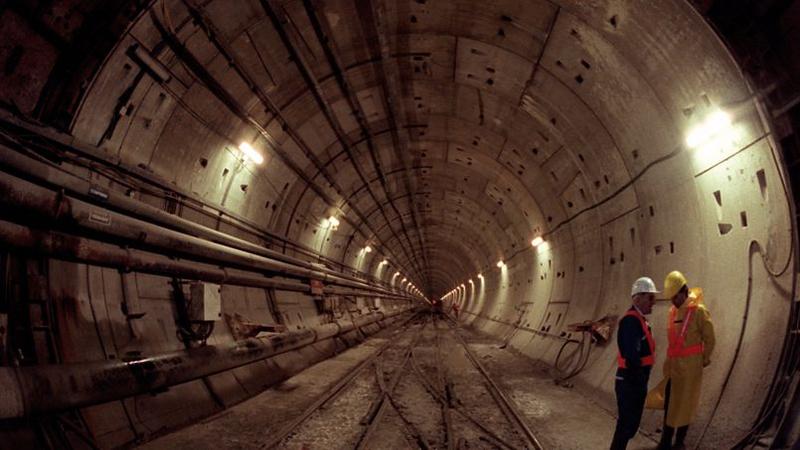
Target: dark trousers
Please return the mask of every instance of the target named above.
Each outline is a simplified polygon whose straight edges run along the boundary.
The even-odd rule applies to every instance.
[[[677,434],[674,434],[676,430],[672,427],[666,425],[666,420],[669,408],[670,393],[671,387],[671,381],[668,381],[666,386],[665,393],[664,416],[664,421],[662,434],[658,449],[661,450],[668,450],[672,448],[672,443],[673,435],[675,435],[675,445],[679,446],[684,444],[685,438],[688,431],[688,425],[679,427],[677,429]]]
[[[618,372],[615,388],[618,408],[618,418],[614,435],[611,446],[611,450],[625,450],[629,440],[635,436],[639,427],[647,394],[647,382],[649,377],[639,374],[626,374],[621,376]]]

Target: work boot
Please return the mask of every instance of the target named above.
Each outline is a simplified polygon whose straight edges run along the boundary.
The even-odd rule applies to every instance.
[[[670,427],[664,427],[659,444],[656,450],[672,450],[672,440],[674,432],[674,429]]]
[[[611,445],[610,450],[627,450],[628,439],[623,438],[616,432],[613,438]]]
[[[686,436],[688,432],[688,425],[684,426],[678,428],[675,437],[675,443],[672,447],[673,450],[685,450],[686,448],[684,443]]]

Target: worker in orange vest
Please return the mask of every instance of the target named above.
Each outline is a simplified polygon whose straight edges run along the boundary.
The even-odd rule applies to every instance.
[[[645,317],[651,313],[657,291],[654,283],[651,278],[643,277],[636,280],[631,290],[632,304],[619,322],[617,340],[619,350],[617,359],[618,367],[616,374],[615,388],[618,408],[618,418],[614,435],[611,445],[611,450],[625,450],[629,440],[636,435],[644,408],[650,373],[655,357],[655,345],[650,326]]]
[[[664,284],[664,297],[671,300],[672,304],[668,318],[668,340],[669,346],[664,367],[665,384],[663,393],[665,414],[663,431],[658,450],[685,449],[685,440],[689,425],[693,419],[699,402],[703,371],[710,363],[710,358],[715,345],[715,334],[708,309],[704,306],[702,288],[688,288],[687,280],[681,272],[673,271],[667,275]],[[675,442],[673,447],[673,435],[675,435]]]

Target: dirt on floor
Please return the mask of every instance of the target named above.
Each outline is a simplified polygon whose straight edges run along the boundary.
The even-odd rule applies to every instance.
[[[607,449],[613,433],[616,418],[576,390],[556,385],[547,372],[513,350],[500,347],[501,342],[465,329],[456,329],[444,321],[433,321],[428,317],[425,324],[418,322],[401,333],[394,329],[384,330],[360,345],[308,368],[275,388],[266,391],[211,418],[141,446],[145,449],[259,449],[272,440],[274,435],[364,360],[372,359],[346,386],[283,439],[277,448],[300,449],[352,449],[361,441],[364,449],[447,448],[450,439],[454,448],[473,449],[498,448],[500,440],[512,448],[529,448],[521,433],[498,404],[484,377],[468,358],[455,333],[464,337],[470,349],[523,416],[545,449]],[[628,447],[633,450],[654,449],[655,443],[643,436],[637,436]],[[376,424],[365,441],[370,421]],[[400,370],[395,388],[391,384]],[[377,419],[373,413],[383,408]],[[385,346],[382,355],[375,356]]]

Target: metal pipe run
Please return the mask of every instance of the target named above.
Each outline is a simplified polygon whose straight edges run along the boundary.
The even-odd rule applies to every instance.
[[[0,167],[64,190],[77,197],[94,202],[102,207],[124,212],[138,218],[216,243],[297,266],[356,283],[364,283],[361,279],[329,269],[315,266],[308,262],[210,228],[185,219],[116,192],[98,187],[75,175],[65,172],[0,145]]]
[[[6,211],[29,212],[41,218],[63,226],[73,226],[123,239],[133,245],[155,248],[164,254],[181,254],[197,259],[262,272],[271,272],[289,277],[307,279],[317,279],[327,283],[387,294],[396,294],[390,290],[372,286],[361,281],[352,281],[340,276],[335,276],[317,269],[310,269],[230,247],[166,228],[94,205],[59,192],[48,189],[9,174],[2,173],[0,180],[0,204]]]
[[[137,395],[154,392],[176,385],[229,370],[310,345],[398,315],[410,310],[405,309],[383,313],[373,313],[356,318],[352,322],[328,324],[303,330],[292,331],[259,338],[251,338],[222,345],[206,346],[170,352],[129,361],[116,360],[82,363],[17,367],[0,367],[0,420],[61,411],[109,402]]]
[[[284,280],[271,279],[259,274],[237,270],[229,270],[208,264],[176,260],[162,255],[126,248],[64,233],[38,230],[11,222],[0,220],[0,245],[49,257],[130,271],[166,276],[172,276],[215,283],[303,292],[311,292],[308,284]],[[411,298],[397,294],[355,290],[344,290],[326,287],[324,291],[331,294],[346,295],[360,295],[381,298],[400,298],[411,300]]]

